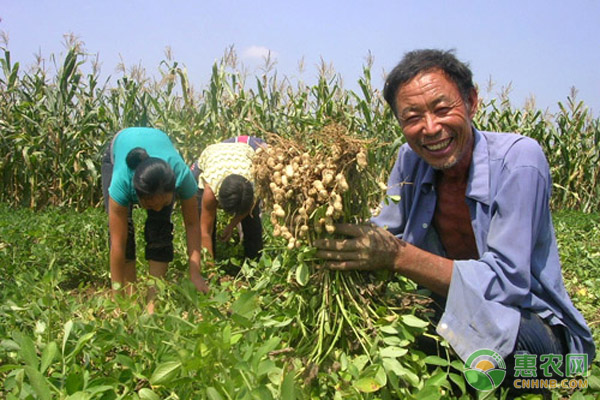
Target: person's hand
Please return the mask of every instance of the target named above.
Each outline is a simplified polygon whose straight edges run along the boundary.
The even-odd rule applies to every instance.
[[[235,226],[233,223],[229,223],[224,229],[222,233],[219,235],[219,239],[223,242],[225,242],[229,241],[232,236]]]
[[[154,300],[150,300],[146,306],[146,310],[149,315],[153,315],[155,311],[155,305]]]
[[[335,233],[350,237],[345,239],[319,239],[314,244],[318,250],[315,257],[326,260],[325,268],[343,270],[364,270],[393,269],[396,260],[401,252],[404,242],[400,240],[383,228],[365,225],[341,224],[336,224]]]
[[[208,285],[202,276],[198,273],[199,274],[191,274],[190,279],[197,289],[199,291],[205,294],[207,294],[210,290],[209,286]]]

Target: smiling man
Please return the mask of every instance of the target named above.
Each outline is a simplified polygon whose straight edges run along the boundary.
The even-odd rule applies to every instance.
[[[470,69],[450,52],[435,50],[417,50],[407,54],[388,76],[384,90],[384,97],[393,110],[402,128],[407,143],[401,147],[388,181],[388,195],[401,197],[399,202],[383,205],[381,213],[371,221],[379,227],[337,225],[337,232],[349,237],[345,239],[325,239],[317,242],[318,255],[330,269],[388,269],[405,276],[430,289],[442,310],[437,317],[437,332],[446,339],[463,361],[479,349],[491,349],[505,358],[510,371],[513,354],[526,353],[538,356],[545,354],[587,354],[589,363],[594,359],[595,346],[585,320],[573,305],[564,287],[556,241],[549,207],[551,180],[548,164],[541,148],[533,139],[512,133],[498,133],[478,131],[471,122],[479,104]]]

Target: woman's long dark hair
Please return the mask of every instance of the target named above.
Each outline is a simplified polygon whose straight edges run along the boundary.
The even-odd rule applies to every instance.
[[[138,198],[146,198],[157,194],[170,193],[175,191],[175,175],[168,163],[161,159],[149,156],[145,149],[140,147],[136,147],[127,154],[126,161],[128,167],[134,171],[133,184],[135,190]]]
[[[224,211],[229,214],[240,215],[250,212],[254,203],[254,192],[252,184],[245,178],[236,174],[231,174],[224,179],[219,190],[219,202]]]

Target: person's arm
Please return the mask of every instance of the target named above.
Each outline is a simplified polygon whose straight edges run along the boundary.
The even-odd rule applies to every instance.
[[[366,270],[387,269],[407,277],[438,294],[443,296],[447,295],[452,275],[453,261],[449,259],[427,252],[396,237],[384,228],[346,224],[336,224],[336,233],[348,236],[348,239],[323,239],[316,241],[315,245],[318,249],[316,257],[326,260],[325,267],[338,270]]]
[[[201,257],[201,239],[200,224],[197,205],[197,198],[193,195],[191,198],[182,200],[182,213],[185,227],[189,262],[189,268],[190,278],[198,290],[204,293],[208,293],[209,289],[201,274],[201,269],[200,265]]]
[[[121,288],[125,287],[127,284],[135,281],[135,265],[131,266],[126,263],[126,248],[128,225],[127,227],[128,208],[119,204],[114,199],[109,198],[109,221],[110,243],[110,264],[111,280],[113,284],[117,283],[121,285]]]
[[[201,236],[201,246],[206,249],[214,259],[214,252],[212,238],[217,212],[217,205],[218,205],[216,197],[209,185],[205,184],[202,198],[200,222]]]
[[[224,229],[222,234],[220,236],[219,234],[219,239],[224,242],[228,241],[231,237],[233,232],[233,229],[245,218],[251,213],[249,212],[243,214],[234,216],[229,223]]]

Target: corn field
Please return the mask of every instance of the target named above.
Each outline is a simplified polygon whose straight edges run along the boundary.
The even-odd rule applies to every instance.
[[[168,56],[158,67],[161,79],[149,78],[142,68],[123,69],[114,83],[101,81],[96,60],[89,59],[77,43],[73,43],[62,61],[52,57],[57,72],[51,75],[42,63],[23,69],[20,63],[11,59],[9,48],[2,48],[0,85],[0,202],[37,209],[50,205],[66,206],[80,210],[101,205],[100,158],[106,144],[114,133],[127,126],[153,126],[165,131],[173,138],[186,161],[192,161],[205,146],[227,137],[246,134],[265,137],[270,132],[286,138],[297,132],[310,132],[333,122],[342,123],[363,139],[370,139],[379,144],[369,160],[380,171],[388,171],[394,160],[395,152],[403,140],[401,131],[379,90],[372,85],[370,63],[366,63],[359,81],[359,93],[344,88],[340,77],[323,63],[319,69],[317,83],[311,86],[279,76],[273,66],[268,64],[261,75],[249,78],[238,67],[234,50],[229,48],[220,61],[213,65],[210,82],[199,91],[191,86],[184,66]],[[597,211],[600,200],[600,120],[592,116],[584,104],[569,96],[556,115],[549,115],[533,108],[516,109],[505,99],[483,100],[474,123],[481,130],[516,132],[533,137],[542,145],[550,164],[554,183],[553,208],[569,208],[587,212]]]

